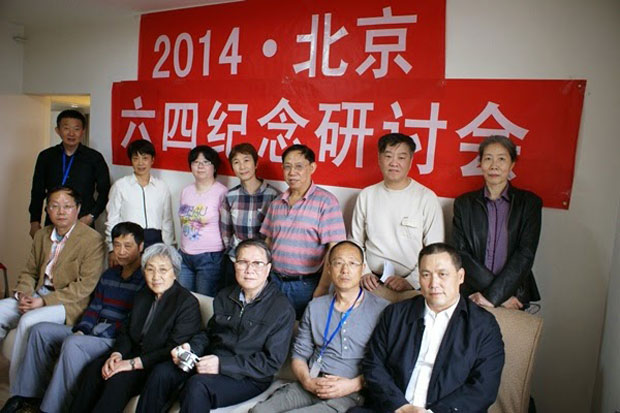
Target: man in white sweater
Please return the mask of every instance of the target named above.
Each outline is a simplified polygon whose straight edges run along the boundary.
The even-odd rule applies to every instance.
[[[426,245],[444,241],[444,225],[441,207],[434,192],[412,179],[408,175],[412,166],[413,157],[416,147],[411,137],[398,133],[389,133],[378,140],[378,163],[383,176],[383,181],[361,190],[353,212],[352,227],[352,238],[366,249],[367,266],[362,282],[364,288],[382,295],[402,292],[413,288],[420,289],[417,258],[420,251]]]

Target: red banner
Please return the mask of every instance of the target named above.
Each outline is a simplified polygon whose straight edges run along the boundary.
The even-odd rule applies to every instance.
[[[244,2],[223,4],[155,13],[143,15],[141,20],[139,46],[139,79],[245,80],[278,79],[285,83],[290,80],[335,78],[348,81],[355,80],[371,81],[377,79],[443,78],[444,72],[445,0],[392,0],[388,1],[330,0],[249,0]]]
[[[411,175],[443,197],[453,197],[482,185],[476,153],[481,138],[490,134],[508,134],[518,145],[520,156],[513,177],[515,185],[532,190],[543,198],[545,206],[563,208],[569,207],[577,139],[586,81],[572,80],[444,80],[445,0],[360,1],[356,0],[252,0],[143,15],[140,28],[138,81],[115,83],[113,90],[112,127],[113,163],[130,165],[124,151],[131,139],[150,139],[157,147],[156,168],[188,171],[186,159],[189,148],[208,143],[225,157],[235,143],[252,142],[261,156],[259,175],[271,179],[282,179],[281,154],[292,143],[305,143],[316,151],[319,167],[313,178],[318,184],[362,188],[382,179],[377,163],[376,142],[381,135],[395,130],[412,136],[418,146]],[[233,174],[226,161],[220,174]]]
[[[483,136],[494,134],[507,134],[517,143],[520,157],[514,170],[514,185],[534,191],[542,197],[546,206],[568,209],[572,184],[575,152],[586,81],[542,80],[427,80],[360,82],[353,89],[349,83],[331,79],[320,79],[312,82],[292,80],[285,83],[275,80],[261,82],[232,80],[214,82],[169,80],[124,82],[115,84],[113,91],[113,163],[129,165],[124,149],[132,139],[149,138],[159,151],[155,167],[188,171],[186,159],[188,150],[196,145],[208,144],[225,155],[232,145],[242,142],[252,142],[263,157],[259,171],[261,176],[270,179],[282,179],[280,155],[285,147],[297,141],[315,149],[319,165],[314,177],[316,183],[361,189],[382,179],[377,164],[376,139],[391,131],[400,131],[413,137],[419,149],[415,154],[411,176],[443,197],[453,197],[482,185],[477,159],[477,147]],[[221,173],[232,175],[226,161]]]

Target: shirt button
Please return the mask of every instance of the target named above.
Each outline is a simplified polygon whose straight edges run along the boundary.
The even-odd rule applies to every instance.
[[[344,341],[348,340],[345,338],[347,337],[343,338],[343,342]]]
[[[344,346],[344,349],[347,350],[347,346]]]

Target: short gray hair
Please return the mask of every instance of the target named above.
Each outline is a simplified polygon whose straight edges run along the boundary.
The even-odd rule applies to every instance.
[[[147,247],[143,254],[141,263],[143,271],[149,260],[153,258],[158,256],[168,258],[173,267],[173,271],[176,277],[178,277],[181,271],[181,265],[182,259],[180,255],[177,250],[173,247],[162,243],[157,243]]]

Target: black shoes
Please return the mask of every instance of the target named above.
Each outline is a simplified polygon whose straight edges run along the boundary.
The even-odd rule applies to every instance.
[[[13,396],[9,398],[3,407],[0,411],[0,413],[38,413],[39,411],[40,399],[32,398],[28,398],[20,396]]]
[[[24,397],[18,396],[11,396],[7,401],[3,407],[0,411],[0,413],[15,413],[24,405],[26,400]]]

